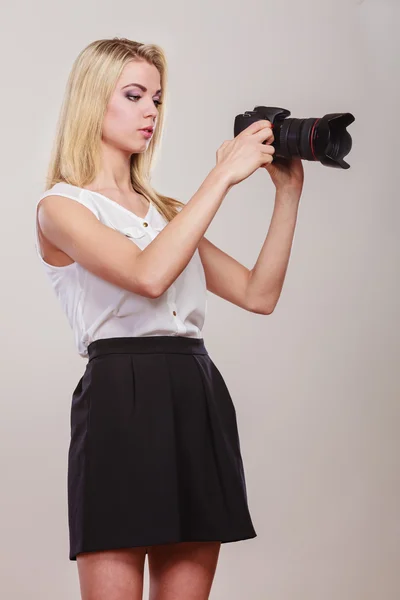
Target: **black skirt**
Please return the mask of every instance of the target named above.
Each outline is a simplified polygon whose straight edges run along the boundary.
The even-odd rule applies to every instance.
[[[83,552],[191,541],[209,541],[232,542],[256,537],[247,502],[246,486],[234,404],[223,378],[207,352],[203,339],[172,336],[101,338],[88,345],[89,358],[86,368],[73,393],[71,409],[71,436],[68,457],[68,512],[70,545],[69,560],[75,560],[78,553]]]

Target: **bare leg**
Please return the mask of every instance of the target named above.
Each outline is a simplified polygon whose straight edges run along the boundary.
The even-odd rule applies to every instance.
[[[143,576],[146,551],[146,547],[131,548],[81,553],[77,555],[77,561],[81,595],[82,600],[142,600],[143,594]]]
[[[148,558],[150,582],[150,591],[149,600],[208,600],[217,565],[221,542],[185,542],[182,543],[148,546]]]

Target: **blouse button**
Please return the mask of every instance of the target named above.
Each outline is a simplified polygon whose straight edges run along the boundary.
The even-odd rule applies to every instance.
[[[173,312],[174,317],[175,315],[176,317],[176,313],[177,314],[175,310]]]
[[[147,222],[143,222],[143,226],[146,227],[148,226],[148,223]]]

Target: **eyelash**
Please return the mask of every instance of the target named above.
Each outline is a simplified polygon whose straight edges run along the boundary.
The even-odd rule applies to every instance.
[[[140,96],[127,94],[129,95],[125,96],[129,99],[133,98],[138,99],[139,99],[142,97]],[[153,102],[157,103],[157,106],[160,106],[162,103],[162,101],[156,100]]]

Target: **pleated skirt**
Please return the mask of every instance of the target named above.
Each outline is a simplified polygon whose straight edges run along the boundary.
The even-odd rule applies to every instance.
[[[85,552],[193,541],[207,541],[232,542],[257,537],[249,511],[235,407],[222,375],[208,354],[203,339],[178,336],[151,336],[109,338],[93,341],[88,348],[89,358],[84,372],[73,393],[70,416],[71,434],[68,455],[68,487],[69,559],[74,561],[80,552]]]

